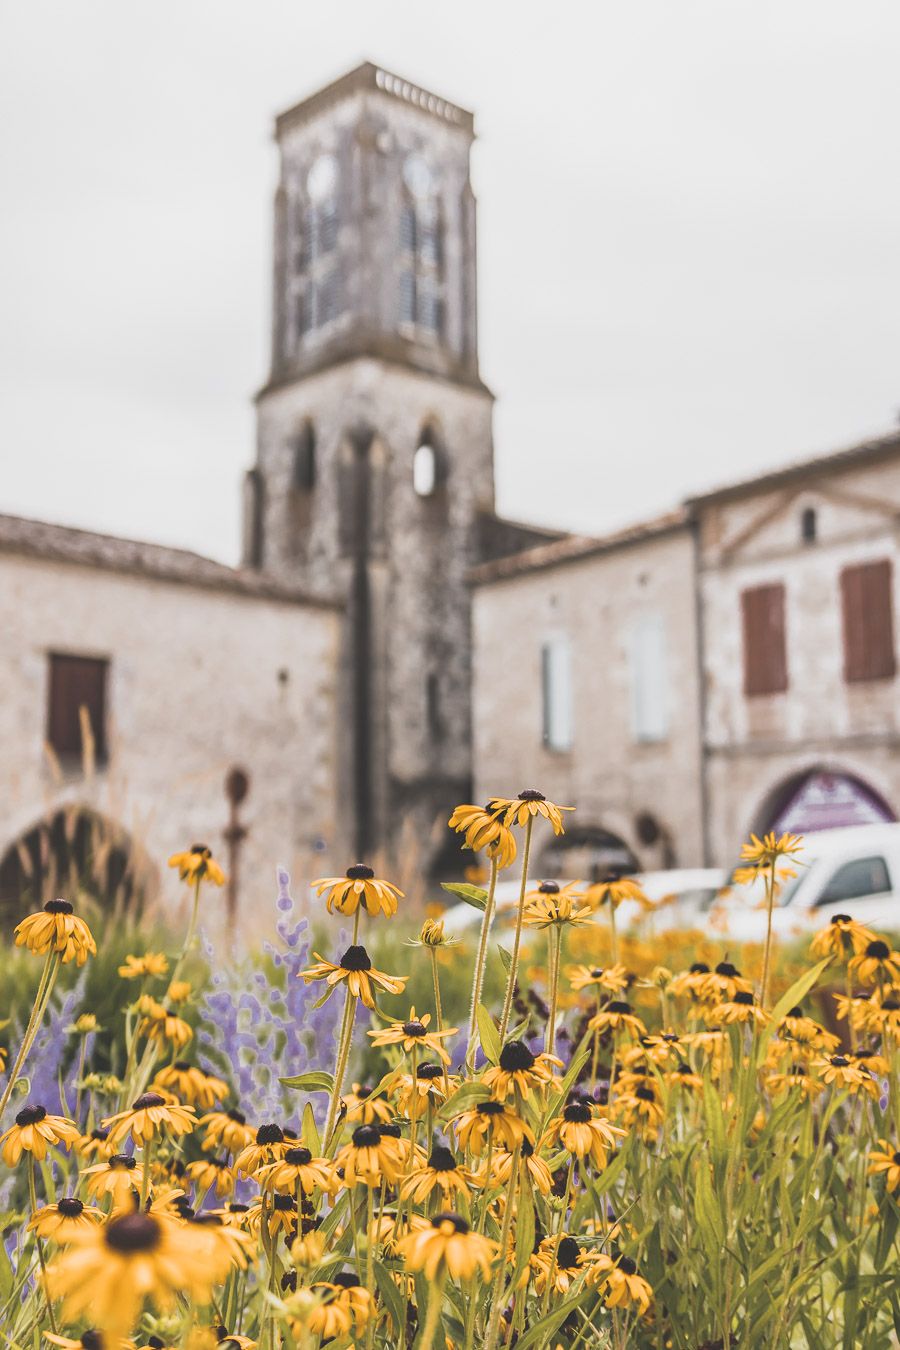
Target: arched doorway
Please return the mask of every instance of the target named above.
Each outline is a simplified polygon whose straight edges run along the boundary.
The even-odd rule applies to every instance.
[[[0,919],[15,921],[24,913],[42,906],[47,900],[61,896],[77,902],[77,898],[92,900],[108,913],[138,912],[149,897],[154,874],[140,849],[136,848],[128,833],[111,820],[80,804],[61,808],[36,822],[8,847],[0,860]]]
[[[590,881],[605,875],[610,868],[631,872],[638,870],[638,859],[624,839],[603,826],[580,825],[567,828],[565,835],[553,838],[542,850],[538,862],[539,873],[546,878],[571,879],[577,877]]]
[[[896,821],[896,813],[876,789],[855,774],[833,768],[815,767],[786,779],[770,793],[760,810],[754,829],[758,833],[772,829],[776,833],[810,834],[821,830]]]

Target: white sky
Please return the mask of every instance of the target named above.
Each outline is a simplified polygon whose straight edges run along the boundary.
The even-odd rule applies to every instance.
[[[228,0],[0,0],[0,509],[193,547],[234,562],[238,553],[240,477],[254,455],[252,392],[264,381],[268,362],[274,114],[367,57],[476,111],[479,134],[473,172],[479,203],[482,374],[497,394],[498,509],[510,515],[595,532],[666,509],[689,492],[891,428],[900,402],[900,175],[898,171],[900,8],[893,0],[644,0],[541,4],[534,0],[305,2]]]

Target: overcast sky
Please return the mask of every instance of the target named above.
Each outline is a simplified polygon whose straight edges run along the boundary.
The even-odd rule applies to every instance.
[[[564,3],[305,0],[66,0],[0,1],[0,510],[184,545],[234,562],[238,554],[240,479],[254,452],[252,394],[267,376],[275,113],[367,57],[476,111],[482,373],[497,395],[498,508],[506,514],[595,533],[658,512],[693,491],[891,429],[900,406],[900,5],[859,0],[647,0]]]

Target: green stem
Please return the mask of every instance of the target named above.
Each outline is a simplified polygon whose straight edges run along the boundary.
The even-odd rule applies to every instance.
[[[529,814],[526,826],[523,853],[523,866],[513,948],[500,1026],[499,1038],[502,1047],[507,1032],[515,988],[519,955],[529,859],[534,816]]]
[[[499,1246],[498,1265],[493,1288],[490,1306],[490,1315],[485,1343],[485,1350],[496,1350],[498,1339],[504,1287],[504,1274],[507,1260],[511,1223],[518,1178],[521,1143],[517,1143],[511,1161],[510,1179],[507,1194]]]
[[[765,1010],[768,1005],[768,998],[772,937],[772,922],[775,888],[775,860],[773,856],[766,878],[766,894],[767,924],[763,963],[760,1002],[760,1006]]]
[[[436,1022],[436,1031],[443,1031],[443,1020],[437,957],[437,950],[433,947],[428,947],[431,960]],[[449,1096],[449,1085],[447,1065],[442,1060],[443,1068],[443,1083],[445,1098]],[[430,1148],[430,1136],[427,1144]],[[415,1080],[413,1086],[414,1090],[416,1086]]]
[[[199,913],[199,901],[201,882],[201,878],[197,877],[194,884],[192,911],[184,943],[174,969],[169,980],[169,987],[177,981],[193,941],[196,931]]]
[[[446,1269],[438,1271],[429,1299],[426,1317],[418,1345],[417,1350],[432,1350],[440,1319],[443,1303],[443,1294],[446,1277]]]
[[[474,1059],[474,1048],[477,1025],[477,1009],[481,999],[489,938],[495,910],[495,891],[498,872],[498,862],[495,857],[491,862],[491,869],[487,899],[482,920],[478,951],[473,974],[473,980],[470,1004],[470,1012],[467,1055],[467,1063]]]
[[[356,1009],[356,1001],[348,986],[346,991],[345,1004],[338,1046],[332,1094],[330,1102],[324,1137],[326,1152],[329,1147],[336,1120],[342,1084],[348,1062]]]
[[[0,1121],[7,1106],[20,1072],[34,1041],[50,999],[60,966],[60,954],[51,949],[48,953],[38,988],[20,1048],[10,1072],[6,1086],[0,1099]]]
[[[555,1049],[555,1043],[562,935],[562,927],[555,924],[550,933],[548,956],[550,982],[549,995],[549,1012],[545,1036],[545,1052],[552,1055]]]
[[[42,1276],[42,1285],[46,1301],[51,1330],[55,1335],[57,1330],[54,1312],[46,1282],[46,1265],[42,1239],[35,1231],[35,1239]],[[28,1157],[28,1180],[30,1204],[32,1216],[36,1213],[37,1208],[34,1155],[29,1150]]]
[[[610,896],[607,902],[609,906],[609,917],[611,941],[611,961],[614,966],[618,964],[618,943],[615,910],[616,906]]]

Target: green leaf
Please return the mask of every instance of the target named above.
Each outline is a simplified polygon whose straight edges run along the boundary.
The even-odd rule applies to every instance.
[[[390,1272],[383,1262],[375,1259],[373,1266],[376,1281],[384,1306],[388,1313],[392,1323],[394,1336],[398,1338],[405,1321],[405,1302]]]
[[[518,1282],[528,1264],[534,1249],[535,1231],[534,1200],[531,1187],[526,1180],[520,1187],[517,1203],[515,1230],[515,1240],[516,1260],[511,1283],[513,1289],[518,1288]]]
[[[279,1078],[279,1081],[283,1086],[309,1092],[323,1091],[332,1092],[334,1085],[333,1075],[323,1071],[311,1071],[297,1075]]]
[[[790,1009],[801,1002],[815,985],[825,970],[832,963],[832,957],[828,956],[799,978],[778,1001],[772,1010],[771,1020],[760,1034],[756,1056],[756,1066],[759,1067],[764,1062],[770,1038]]]
[[[449,1097],[439,1113],[441,1119],[449,1119],[474,1106],[478,1103],[490,1099],[490,1090],[480,1082],[466,1082]]]
[[[511,952],[501,945],[498,944],[498,951],[506,974],[508,975],[512,966],[512,956]]]
[[[311,1105],[308,1101],[304,1108],[302,1123],[302,1136],[305,1145],[315,1156],[319,1155],[321,1148],[321,1142],[313,1110]]]
[[[441,883],[442,889],[455,895],[466,903],[481,911],[486,909],[488,893],[485,889],[473,885],[462,883]]]
[[[483,1004],[479,1004],[476,1010],[476,1017],[480,1042],[486,1056],[493,1065],[498,1064],[502,1047],[500,1043],[499,1031],[490,1013]]]

